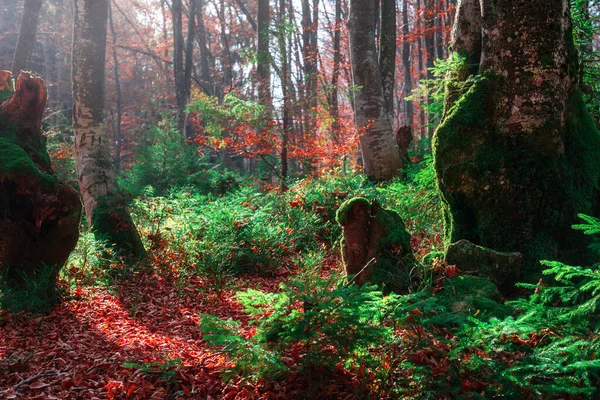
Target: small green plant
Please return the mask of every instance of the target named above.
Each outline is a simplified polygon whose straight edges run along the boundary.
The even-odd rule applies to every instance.
[[[285,355],[294,359],[294,367],[310,374],[330,370],[340,362],[348,367],[369,357],[369,346],[383,343],[390,334],[390,330],[384,323],[388,301],[374,286],[346,285],[345,280],[335,275],[325,278],[318,276],[316,267],[320,264],[322,256],[309,254],[304,260],[303,273],[287,284],[281,284],[279,293],[267,293],[253,289],[237,293],[237,298],[256,325],[257,335],[247,340],[239,334],[239,322],[223,321],[211,316],[203,316],[201,329],[204,333],[204,339],[214,346],[225,346],[224,350],[231,356],[238,371],[252,377],[277,376],[291,367],[284,361]]]
[[[79,285],[89,285],[108,284],[114,276],[114,271],[111,275],[111,270],[119,270],[122,266],[113,255],[112,251],[106,241],[97,239],[93,233],[89,231],[81,231],[77,245],[71,254],[65,266],[60,272],[60,277],[72,287],[76,287]]]
[[[17,283],[14,278],[10,279],[5,270],[0,277],[0,307],[13,313],[18,313],[22,311],[28,311],[36,313],[47,313],[57,303],[56,272],[56,267],[50,266],[44,266],[29,275],[22,273]]]
[[[448,85],[452,85],[451,90],[461,92],[477,78],[470,78],[463,80],[448,79],[449,77],[462,76],[464,71],[468,68],[466,57],[455,52],[452,52],[447,59],[439,59],[434,61],[434,66],[431,70],[432,74],[432,79],[421,80],[419,86],[417,86],[407,98],[407,100],[418,101],[427,112],[430,118],[429,123],[435,125],[442,119],[444,112],[445,97],[448,89]]]
[[[182,369],[182,363],[181,359],[173,359],[166,356],[164,361],[146,362],[140,364],[132,362],[127,362],[123,363],[124,367],[140,370],[144,375],[158,375],[163,381],[173,383],[175,382],[175,376],[178,370]]]

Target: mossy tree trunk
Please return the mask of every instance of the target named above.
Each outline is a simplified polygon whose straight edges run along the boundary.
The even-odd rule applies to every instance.
[[[446,243],[463,239],[499,251],[518,251],[524,255],[524,274],[513,279],[534,281],[539,278],[540,259],[558,259],[573,263],[586,263],[592,260],[584,237],[570,228],[577,220],[577,213],[599,215],[598,186],[600,175],[600,137],[583,103],[578,84],[578,60],[573,40],[568,0],[464,0],[459,6],[453,31],[452,49],[465,55],[471,65],[453,76],[454,82],[449,82],[445,117],[434,138],[434,156],[440,191],[444,204]],[[469,75],[473,78],[460,85]]]
[[[33,288],[26,283],[37,285],[38,295],[49,305],[55,301],[55,282],[58,274],[77,242],[82,209],[80,197],[74,189],[57,180],[52,169],[44,138],[40,128],[46,100],[46,88],[42,80],[26,73],[19,75],[14,94],[11,74],[7,71],[0,71],[0,266],[9,289],[17,289],[18,294]],[[3,302],[10,293],[5,292]],[[38,292],[42,286],[44,292]]]
[[[372,179],[378,181],[388,180],[400,174],[402,166],[402,161],[392,126],[391,117],[386,110],[382,74],[378,59],[375,39],[377,14],[379,8],[374,0],[349,0],[350,9],[348,22],[349,32],[353,85],[360,87],[355,93],[355,119],[359,137],[365,172]]]
[[[72,66],[73,80],[73,123],[75,135],[75,147],[77,174],[88,223],[97,236],[108,240],[123,255],[131,255],[137,258],[145,257],[145,251],[125,203],[125,199],[119,193],[110,151],[110,139],[105,124],[104,108],[105,100],[105,65],[108,10],[108,0],[74,0],[74,25]]]

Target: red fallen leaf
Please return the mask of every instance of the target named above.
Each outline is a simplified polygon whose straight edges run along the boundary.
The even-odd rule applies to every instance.
[[[132,384],[128,389],[126,393],[126,396],[127,398],[131,397],[135,390],[138,389],[139,386],[135,384]]]
[[[63,390],[67,390],[72,387],[74,386],[74,382],[72,378],[67,378],[63,380],[62,380],[60,384],[60,386]]]
[[[414,316],[422,316],[423,314],[424,313],[420,310],[416,308],[411,310],[410,309],[409,313]]]

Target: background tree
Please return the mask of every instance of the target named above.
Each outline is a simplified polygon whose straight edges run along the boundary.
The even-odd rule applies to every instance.
[[[390,119],[386,111],[381,71],[376,54],[375,36],[376,8],[372,1],[360,0],[350,0],[349,29],[353,80],[353,84],[360,87],[355,94],[355,118],[360,140],[364,166],[366,174],[372,179],[380,181],[390,179],[399,174],[402,164],[398,147],[395,138]]]
[[[13,61],[12,70],[13,75],[17,76],[22,70],[26,70],[36,41],[37,30],[40,10],[42,5],[42,0],[25,0],[24,4],[23,15],[21,26]]]

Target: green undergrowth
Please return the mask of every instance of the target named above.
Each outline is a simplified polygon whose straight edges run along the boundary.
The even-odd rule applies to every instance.
[[[0,276],[0,309],[7,310],[13,313],[18,313],[25,311],[36,313],[48,313],[57,302],[56,283],[56,268],[53,266],[45,266],[29,276],[23,275],[19,282],[8,279],[7,275],[5,270]]]

